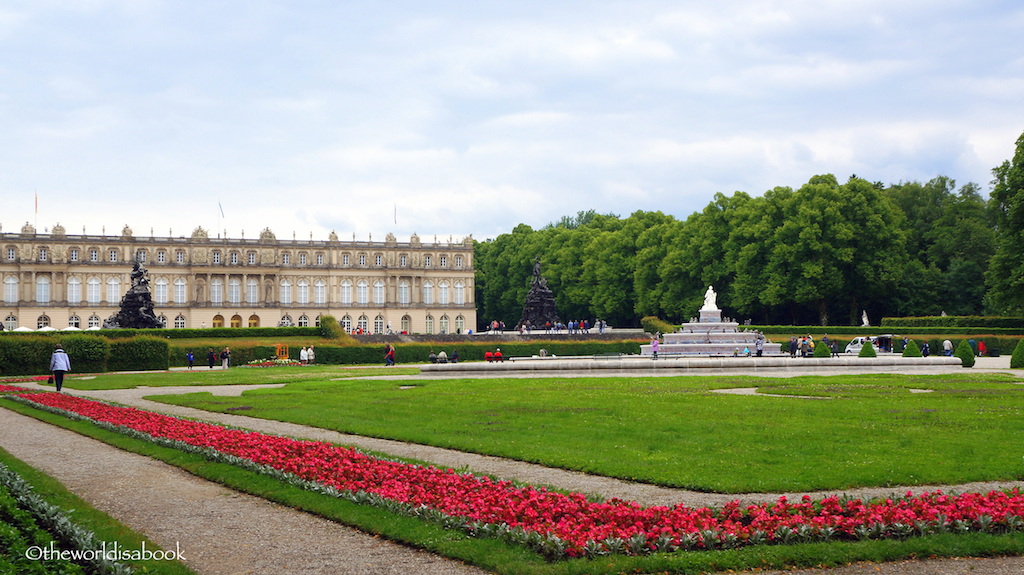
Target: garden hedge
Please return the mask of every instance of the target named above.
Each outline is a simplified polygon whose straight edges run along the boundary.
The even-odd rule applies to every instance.
[[[920,328],[969,328],[974,330],[995,328],[1000,329],[1013,329],[1020,330],[1024,329],[1024,317],[978,316],[926,316],[924,317],[905,317],[883,318],[881,322],[881,327]]]

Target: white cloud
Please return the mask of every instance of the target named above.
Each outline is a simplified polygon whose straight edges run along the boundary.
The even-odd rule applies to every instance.
[[[538,227],[583,209],[626,214],[640,208],[684,216],[705,206],[716,192],[760,192],[780,185],[799,186],[814,174],[828,172],[890,182],[946,175],[987,188],[991,168],[1010,157],[1024,123],[1024,62],[1016,49],[1024,32],[1024,9],[962,0],[837,2],[736,0],[712,3],[650,1],[628,4],[601,2],[576,7],[526,1],[513,6],[357,5],[329,3],[177,3],[92,0],[84,3],[24,2],[0,10],[0,124],[6,129],[0,143],[0,221],[8,231],[33,218],[32,190],[41,192],[40,224],[58,219],[70,230],[131,227],[191,231],[196,225],[252,235],[268,225],[280,236],[342,234],[496,235],[522,222]],[[131,195],[134,207],[128,223],[122,204]],[[216,201],[223,201],[229,216],[220,222]]]

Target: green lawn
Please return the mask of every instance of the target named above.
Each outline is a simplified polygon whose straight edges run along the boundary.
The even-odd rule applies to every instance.
[[[194,370],[177,370],[168,372],[128,373],[113,372],[83,376],[72,374],[64,380],[64,387],[82,390],[125,389],[145,386],[150,387],[226,385],[277,384],[307,381],[323,381],[337,378],[360,377],[391,374],[395,375],[418,374],[419,368],[347,367],[319,365],[300,367],[247,368],[233,367],[228,370],[211,370],[205,365],[201,367],[197,365]]]
[[[159,401],[236,414],[242,406],[246,415],[294,422],[351,433],[390,438],[501,456],[604,475],[717,492],[749,492],[835,490],[854,487],[945,483],[1024,478],[1024,387],[1009,376],[994,374],[922,376],[874,375],[795,378],[791,379],[726,377],[435,380],[423,381],[322,381],[311,372],[281,368],[256,372],[247,383],[293,377],[285,372],[299,371],[285,388],[247,392],[241,397],[213,397],[208,393],[153,397]],[[822,396],[825,400],[724,395],[709,392],[716,387],[756,387],[767,393]]]

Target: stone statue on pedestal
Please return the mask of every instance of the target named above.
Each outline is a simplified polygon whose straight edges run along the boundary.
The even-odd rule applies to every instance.
[[[103,328],[107,329],[120,328],[132,328],[136,329],[159,328],[165,327],[155,314],[147,276],[147,271],[140,263],[135,262],[131,275],[132,285],[122,299],[119,312],[104,321]]]
[[[540,260],[538,256],[534,261],[532,283],[525,302],[521,318],[519,322],[520,327],[532,329],[544,329],[549,323],[552,327],[559,322],[553,294],[547,286],[546,281],[541,275]]]
[[[703,307],[700,309],[707,310],[719,310],[717,303],[717,295],[712,286],[709,285],[705,294]]]

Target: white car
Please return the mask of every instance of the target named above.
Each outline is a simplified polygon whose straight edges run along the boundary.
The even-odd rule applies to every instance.
[[[876,353],[892,353],[892,343],[895,336],[888,334],[889,335],[871,336],[860,336],[853,339],[845,348],[846,353],[858,354],[865,343],[868,342],[875,346]]]

